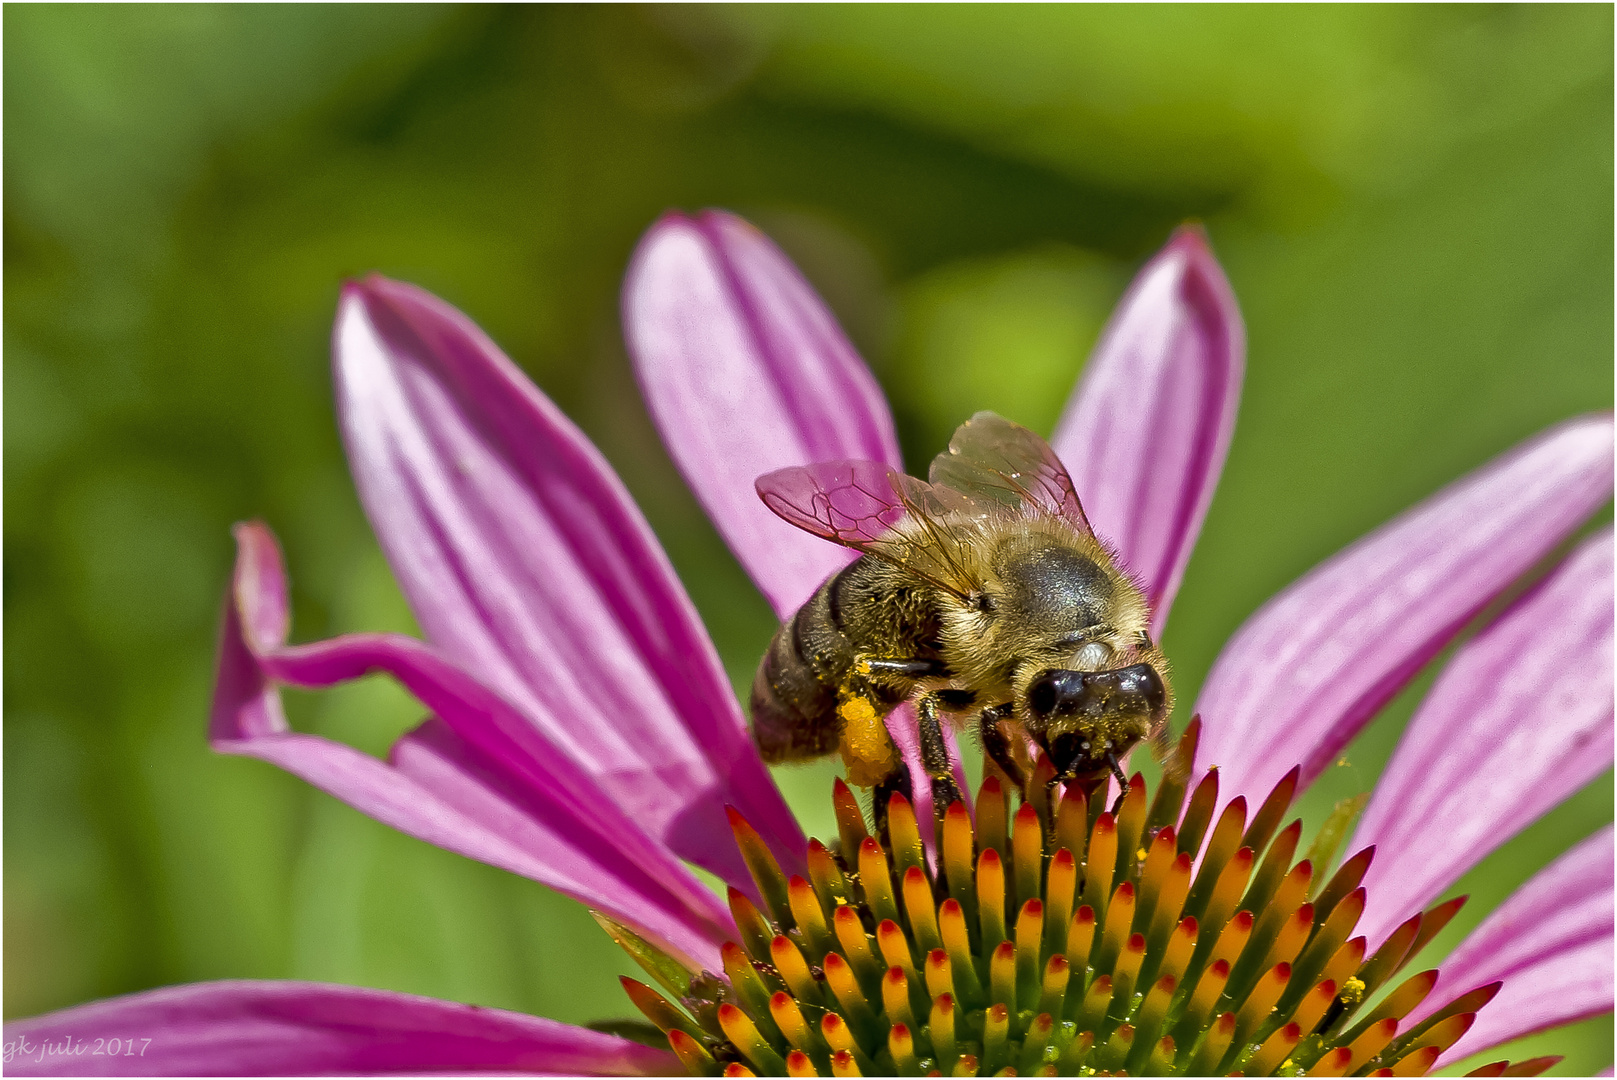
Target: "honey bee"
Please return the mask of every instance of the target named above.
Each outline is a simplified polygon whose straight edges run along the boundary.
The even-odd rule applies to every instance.
[[[907,791],[909,778],[883,721],[902,702],[915,701],[920,755],[939,813],[958,797],[940,723],[976,724],[984,751],[1024,793],[1030,782],[1013,740],[1030,738],[1055,769],[1054,783],[1071,782],[1092,790],[1112,774],[1128,788],[1118,759],[1144,738],[1164,755],[1172,696],[1166,658],[1151,639],[1146,598],[1093,533],[1066,471],[1048,445],[1032,432],[987,411],[960,425],[924,482],[870,461],[841,461],[784,469],[759,478],[756,490],[772,511],[793,525],[864,554],[832,577],[777,632],[758,668],[749,700],[754,738],[766,762],[801,761],[840,750],[851,782],[876,789],[878,813],[892,791]]]

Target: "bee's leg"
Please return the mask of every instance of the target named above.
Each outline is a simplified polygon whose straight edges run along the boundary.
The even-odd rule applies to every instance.
[[[1111,811],[1114,817],[1120,812],[1122,802],[1129,792],[1130,784],[1120,765],[1114,753],[1108,751],[1105,756],[1105,760],[1113,776],[1118,780],[1120,787],[1120,793]]]
[[[941,819],[951,804],[961,799],[961,794],[955,782],[939,715],[939,693],[926,693],[917,703],[919,750],[923,767],[930,781],[934,816]]]
[[[862,656],[856,661],[856,670],[860,675],[912,680],[947,677],[948,669],[941,661],[921,658],[914,659],[877,658]]]
[[[984,750],[1017,789],[1025,789],[1026,779],[1024,772],[1013,756],[1010,741],[1000,722],[1013,716],[1014,706],[1008,702],[982,710],[979,716],[979,732]]]
[[[1063,786],[1064,782],[1059,774],[1053,774],[1045,784],[1045,805],[1049,808],[1044,823],[1047,848],[1053,843],[1055,835],[1055,828],[1057,813],[1063,793]]]

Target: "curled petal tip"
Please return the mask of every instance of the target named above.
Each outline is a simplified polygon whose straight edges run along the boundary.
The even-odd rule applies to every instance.
[[[540,881],[634,924],[685,957],[708,955],[730,921],[715,899],[562,753],[504,700],[418,640],[391,635],[357,635],[294,647],[284,645],[289,613],[278,545],[269,529],[258,522],[237,527],[238,555],[233,593],[224,624],[210,725],[211,743],[221,752],[259,757],[293,773],[383,822],[429,842]],[[391,674],[435,716],[393,746],[386,763],[341,744],[288,730],[276,686],[328,687],[376,671]]]
[[[647,231],[646,235],[649,236],[657,231],[675,227],[686,227],[694,224],[693,218],[680,208],[670,208],[662,213]]]
[[[1189,251],[1211,255],[1211,245],[1204,224],[1198,220],[1187,220],[1176,227],[1167,246],[1168,249]]]
[[[341,293],[345,296],[362,296],[378,282],[383,280],[379,274],[372,272],[360,277],[344,279],[341,288]]]
[[[389,278],[377,272],[372,271],[359,277],[347,279],[343,282],[340,295],[342,300],[364,303],[387,303],[407,299],[436,299],[429,294],[415,286]]]
[[[765,233],[750,221],[734,213],[720,208],[708,207],[700,211],[696,218],[699,223],[710,227],[715,226],[729,228],[745,236],[769,242]]]
[[[237,523],[232,530],[238,546],[231,600],[235,604],[245,642],[253,652],[265,652],[284,644],[289,630],[290,618],[283,561],[277,539],[265,523],[258,521]]]

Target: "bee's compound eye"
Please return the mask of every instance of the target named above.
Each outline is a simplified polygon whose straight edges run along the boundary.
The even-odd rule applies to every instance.
[[[1047,716],[1054,709],[1056,702],[1056,690],[1049,679],[1041,679],[1030,687],[1028,700],[1030,709],[1038,716]]]
[[[1083,671],[1098,671],[1102,669],[1112,656],[1113,650],[1105,642],[1093,641],[1082,646],[1075,655],[1071,666],[1075,669]]]
[[[1083,673],[1069,670],[1052,670],[1042,674],[1028,688],[1028,706],[1036,718],[1043,720],[1059,712],[1067,711],[1073,701],[1082,693],[1084,688]]]

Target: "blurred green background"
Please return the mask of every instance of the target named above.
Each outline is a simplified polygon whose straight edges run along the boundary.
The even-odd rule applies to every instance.
[[[584,1021],[627,1012],[612,974],[625,966],[578,906],[532,884],[397,835],[263,763],[211,756],[203,739],[216,622],[236,519],[264,517],[283,538],[293,579],[297,638],[412,625],[356,503],[337,439],[328,374],[328,329],[341,279],[375,269],[431,288],[473,316],[597,441],[642,502],[739,680],[748,679],[773,620],[674,474],[640,406],[617,327],[617,285],[637,235],[666,207],[729,206],[767,229],[820,288],[888,390],[911,464],[920,466],[968,413],[987,406],[1048,432],[1106,315],[1136,268],[1184,218],[1203,219],[1241,300],[1251,341],[1247,388],[1229,464],[1166,639],[1187,704],[1222,642],[1263,599],[1346,542],[1541,427],[1612,403],[1612,11],[1610,7],[784,7],[9,7],[5,17],[5,1015],[19,1016],[154,985],[222,977],[298,977],[387,987]],[[1473,903],[1434,948],[1446,947],[1536,869],[1611,816],[1610,772],[1467,876]],[[392,686],[374,681],[290,702],[296,724],[380,753],[421,711]],[[1427,676],[1380,719],[1303,802],[1312,822],[1338,797],[1370,788]],[[1511,1051],[1569,1053],[1561,1072],[1591,1072],[1612,1060],[1610,1016]],[[824,770],[782,776],[811,828],[828,823]]]

